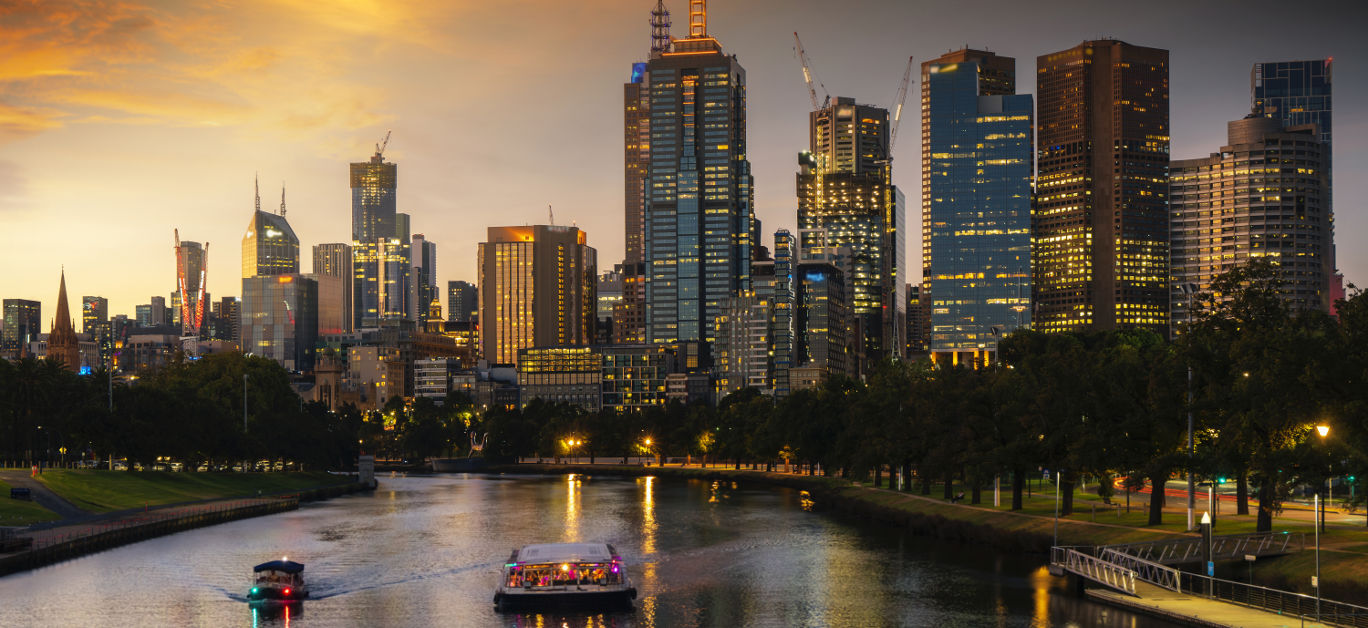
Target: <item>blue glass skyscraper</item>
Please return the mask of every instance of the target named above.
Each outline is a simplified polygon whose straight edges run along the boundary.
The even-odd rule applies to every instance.
[[[996,349],[997,338],[1029,322],[1031,289],[1030,230],[1033,166],[1033,115],[1031,95],[1014,95],[1014,60],[985,52],[965,49],[923,64],[923,118],[926,158],[923,175],[924,271],[932,302],[930,351],[956,360]]]
[[[691,11],[690,36],[676,40],[648,62],[650,147],[645,181],[644,254],[646,269],[646,333],[649,342],[714,341],[716,321],[727,298],[750,288],[750,266],[754,217],[752,179],[746,155],[746,99],[745,72],[734,57],[724,54],[719,42],[706,34],[706,15]]]

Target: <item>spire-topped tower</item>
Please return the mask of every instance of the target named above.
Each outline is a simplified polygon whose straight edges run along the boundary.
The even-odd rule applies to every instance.
[[[79,349],[79,344],[69,312],[64,272],[63,268],[60,281],[57,308],[49,336],[47,348],[47,360],[60,360],[67,370],[79,371],[80,364]]]
[[[283,219],[286,215],[285,187],[285,184],[282,180],[282,194],[279,214]]]
[[[652,41],[650,58],[655,58],[670,50],[670,37],[669,33],[670,21],[670,14],[664,6],[663,0],[658,0],[657,7],[651,12]]]

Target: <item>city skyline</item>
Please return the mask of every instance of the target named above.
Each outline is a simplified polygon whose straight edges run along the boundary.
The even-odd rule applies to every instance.
[[[65,264],[70,294],[107,296],[110,314],[134,314],[134,306],[176,290],[172,227],[216,245],[208,276],[208,294],[241,296],[234,255],[251,202],[247,178],[261,172],[268,190],[283,178],[291,190],[291,222],[304,246],[350,240],[342,214],[349,205],[346,164],[365,159],[390,128],[395,132],[385,158],[405,168],[397,209],[413,217],[412,230],[441,243],[438,283],[474,279],[479,229],[500,224],[544,224],[548,201],[562,224],[578,224],[606,269],[623,258],[621,92],[632,62],[649,55],[651,1],[634,6],[603,2],[582,11],[557,3],[464,7],[399,7],[357,1],[348,15],[294,2],[264,3],[250,11],[47,3],[0,8],[5,63],[0,68],[0,214],[8,227],[0,237],[7,269],[0,297],[42,301],[45,331],[55,308],[54,280]],[[716,0],[709,5],[709,29],[747,69],[750,158],[763,233],[796,228],[793,154],[806,147],[809,103],[790,36],[797,30],[827,91],[878,106],[890,105],[908,54],[921,62],[965,45],[1027,60],[1103,35],[1170,52],[1174,160],[1203,157],[1225,140],[1225,123],[1249,112],[1249,73],[1255,63],[1334,57],[1342,69],[1335,148],[1338,262],[1347,282],[1368,283],[1368,253],[1348,244],[1368,232],[1368,218],[1357,207],[1368,186],[1352,175],[1368,166],[1363,82],[1343,79],[1368,60],[1349,32],[1354,18],[1317,23],[1315,11],[1262,20],[1260,7],[1189,6],[1190,18],[1169,24],[1167,10],[1140,16],[1084,14],[1085,4],[1001,5],[992,24],[941,9],[865,2],[833,22],[817,3],[750,3]],[[918,142],[907,138],[897,146],[893,182],[903,190],[919,188]],[[1017,71],[1018,93],[1035,94],[1034,63],[1022,62]],[[670,2],[675,37],[687,34],[686,2]],[[60,229],[73,234],[56,250],[31,235]],[[921,266],[914,240],[904,264],[914,285]],[[1218,35],[1200,30],[1206,15],[1230,24]],[[1344,19],[1364,10],[1350,3],[1330,3]],[[578,34],[590,25],[601,37],[583,47]]]

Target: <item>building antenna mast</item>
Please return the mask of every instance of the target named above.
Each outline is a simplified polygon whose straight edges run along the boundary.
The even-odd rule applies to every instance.
[[[671,42],[669,33],[670,17],[668,10],[664,7],[663,0],[658,0],[657,6],[651,13],[652,38],[651,51],[651,58],[656,58],[670,50]]]
[[[554,214],[552,209],[552,205],[548,202],[548,214],[550,227],[555,225],[554,218]]]
[[[259,174],[254,173],[254,182],[255,210],[259,213],[261,210],[260,196],[259,189]]]
[[[280,209],[279,215],[283,218],[286,216],[285,186],[285,182],[282,181],[282,193]]]

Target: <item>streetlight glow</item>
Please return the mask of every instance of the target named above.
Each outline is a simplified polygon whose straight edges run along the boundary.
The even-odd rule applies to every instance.
[[[1321,437],[1327,437],[1329,430],[1329,426],[1325,425],[1319,425],[1315,427],[1317,431]]]

